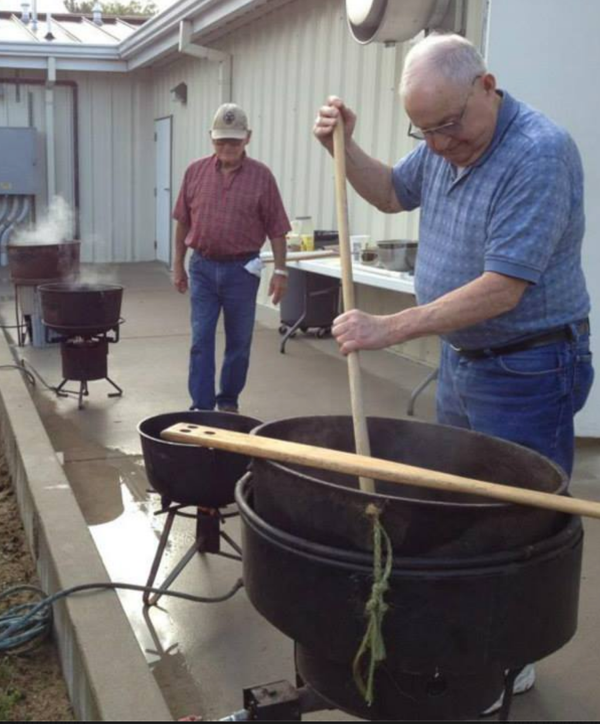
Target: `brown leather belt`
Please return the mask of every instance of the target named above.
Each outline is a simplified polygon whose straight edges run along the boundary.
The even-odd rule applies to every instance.
[[[483,349],[466,349],[453,347],[453,349],[463,356],[469,359],[479,359],[504,355],[551,344],[564,341],[572,341],[574,338],[571,326],[567,325],[566,326],[524,339],[514,343],[499,347]],[[575,323],[577,335],[585,334],[590,332],[589,320],[587,318]]]

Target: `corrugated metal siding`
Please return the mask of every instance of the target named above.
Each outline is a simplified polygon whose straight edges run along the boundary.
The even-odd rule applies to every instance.
[[[144,79],[133,76],[87,73],[64,74],[79,84],[80,195],[82,256],[85,261],[108,262],[144,261],[154,259],[153,175],[147,171],[152,156],[153,138],[152,120],[148,111],[151,94]]]
[[[247,110],[253,131],[249,154],[266,163],[275,173],[289,216],[311,214],[317,228],[336,228],[332,161],[312,135],[312,125],[317,109],[330,94],[337,94],[359,111],[358,141],[367,151],[390,164],[414,146],[406,135],[407,125],[397,94],[402,46],[388,48],[378,45],[363,47],[352,41],[347,30],[343,3],[336,0],[303,0],[286,6],[224,38],[218,47],[233,55],[233,99]],[[219,103],[217,64],[186,58],[154,74],[155,118],[173,114],[173,184],[176,193],[185,168],[191,160],[212,151],[207,133],[213,113]],[[351,233],[371,233],[375,238],[417,237],[416,214],[386,216],[375,210],[351,192],[349,199]],[[170,102],[169,90],[182,80],[188,83],[189,104],[184,108]]]
[[[173,140],[172,155],[172,182],[174,203],[186,168],[195,159],[213,153],[208,131],[213,115],[220,102],[218,79],[218,64],[182,55],[182,59],[153,72],[152,80],[153,94],[153,114],[155,120],[171,116]],[[188,85],[188,95],[187,104],[183,105],[172,100],[170,90],[183,81]]]
[[[303,0],[270,15],[227,40],[225,48],[234,54],[234,99],[247,109],[256,130],[251,152],[269,165],[277,177],[288,211],[292,216],[310,214],[318,228],[336,228],[332,160],[312,136],[312,125],[318,108],[331,93],[341,97],[360,115],[355,137],[365,151],[390,164],[413,147],[413,142],[406,137],[406,126],[396,92],[402,47],[362,46],[351,40],[346,25],[343,3],[337,1]],[[375,238],[416,237],[415,215],[387,216],[379,213],[350,190],[349,197],[350,233],[369,233]]]
[[[410,48],[408,43],[387,47],[381,44],[359,45],[349,36],[343,0],[299,0],[225,38],[221,48],[233,54],[233,99],[247,109],[254,128],[251,153],[269,165],[277,177],[288,211],[292,216],[311,214],[318,228],[336,228],[332,161],[312,135],[312,126],[318,108],[331,93],[339,96],[359,114],[355,138],[366,152],[386,163],[392,164],[412,149],[415,142],[407,137],[408,121],[397,94],[404,54]],[[350,190],[349,195],[350,233],[369,233],[375,239],[398,238],[418,238],[418,213],[388,216],[376,210]],[[481,12],[481,3],[472,3],[471,23],[478,43],[476,15]]]
[[[73,97],[71,89],[59,86],[54,88],[54,117],[55,139],[55,156],[57,187],[57,193],[67,200],[72,206],[74,198],[74,186],[75,176],[73,146],[74,130],[73,107]],[[45,94],[43,88],[41,94]]]
[[[233,55],[232,100],[247,110],[253,132],[249,154],[267,164],[274,172],[290,217],[311,214],[317,229],[337,228],[335,206],[333,161],[312,135],[312,127],[317,110],[331,93],[339,96],[359,114],[355,138],[366,152],[391,166],[414,147],[415,142],[407,136],[408,121],[397,92],[404,58],[411,44],[361,46],[352,39],[347,27],[343,0],[297,0],[222,38],[217,47]],[[206,132],[218,103],[218,64],[186,58],[153,75],[155,118],[173,114],[173,190],[175,199],[185,168],[195,158],[213,152]],[[365,202],[349,187],[350,233],[370,234],[374,240],[418,237],[418,212],[387,216]],[[391,313],[414,303],[411,297],[358,286],[357,305],[374,313]],[[435,365],[438,354],[437,337],[402,344],[402,354]],[[483,17],[487,0],[470,0],[466,36],[481,47]],[[187,108],[169,102],[169,90],[183,80],[188,83],[189,99]]]
[[[311,214],[317,228],[336,228],[332,161],[312,135],[312,126],[318,108],[331,93],[342,97],[359,116],[355,136],[364,151],[391,165],[414,147],[414,141],[407,137],[408,121],[397,94],[403,59],[409,43],[388,47],[378,44],[362,46],[353,41],[348,31],[343,0],[297,0],[223,38],[217,47],[233,55],[233,100],[247,110],[253,131],[249,154],[266,163],[275,173],[289,216]],[[191,160],[212,151],[206,131],[218,102],[218,64],[186,58],[154,74],[155,118],[173,114],[173,186],[176,195],[184,170]],[[350,233],[369,233],[375,239],[418,238],[418,212],[390,216],[377,211],[349,190]],[[483,2],[470,2],[469,34],[474,42],[480,43]],[[171,103],[168,91],[182,80],[188,83],[189,99],[187,108]]]
[[[82,260],[98,262],[125,261],[141,261],[154,259],[153,173],[147,171],[146,164],[152,163],[153,145],[151,109],[152,94],[145,79],[137,76],[90,73],[59,74],[60,80],[73,80],[78,84],[79,96],[80,237],[82,241]],[[44,189],[37,199],[38,214],[43,212],[47,203],[45,159],[46,135],[45,90],[44,86],[28,85],[25,80],[17,93],[15,85],[6,85],[0,103],[0,126],[35,126],[40,134],[40,159],[43,169]],[[56,177],[56,190],[69,204],[74,205],[74,165],[72,95],[70,88],[58,86],[54,88]],[[32,73],[31,77],[43,79],[41,74]]]
[[[336,228],[332,160],[312,136],[312,126],[317,109],[331,93],[339,95],[360,114],[355,137],[365,150],[390,165],[413,147],[413,141],[406,136],[407,121],[396,92],[405,46],[358,45],[351,38],[346,26],[343,0],[297,0],[222,38],[218,47],[233,55],[233,99],[248,110],[254,133],[249,153],[268,164],[275,174],[290,216],[311,214],[317,228]],[[174,201],[185,169],[191,161],[212,151],[207,129],[220,99],[218,64],[185,56],[170,65],[139,74],[60,73],[58,77],[79,83],[80,205],[82,252],[84,261],[140,261],[154,259],[154,165],[153,120],[160,117],[173,116],[172,188]],[[349,191],[350,232],[371,234],[376,239],[418,236],[418,214],[385,216]],[[70,90],[55,88],[57,189],[69,202],[73,203],[73,134]],[[0,102],[0,125],[29,125],[30,120],[45,138],[44,88],[25,84],[20,87],[21,100],[17,103],[15,86],[6,86]],[[485,3],[471,1],[470,38],[478,43],[481,36],[480,16]],[[184,80],[188,85],[188,103],[184,106],[171,101],[170,90]],[[32,78],[44,75],[31,71]],[[42,147],[41,162],[46,165]]]

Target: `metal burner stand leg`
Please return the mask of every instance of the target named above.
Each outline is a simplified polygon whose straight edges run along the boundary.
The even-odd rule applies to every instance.
[[[301,326],[307,315],[306,308],[303,313],[299,319],[290,327],[283,338],[281,342],[280,349],[280,354],[285,354],[285,345],[288,340],[298,329]]]
[[[168,513],[167,520],[159,542],[159,546],[152,565],[150,575],[147,582],[147,587],[151,587],[155,579],[163,555],[174,518],[177,514],[177,510],[173,510]],[[166,591],[197,552],[201,541],[196,540],[190,548],[159,587],[160,591]],[[148,592],[143,593],[143,601],[146,606],[150,606],[155,605],[162,595],[162,593],[151,594]]]
[[[212,553],[216,554],[220,553],[220,521],[219,517],[211,512],[205,512],[198,507],[196,518],[196,537],[198,545],[198,552],[202,554],[207,553]]]
[[[55,393],[59,396],[64,397],[68,397],[68,393],[67,392],[63,392],[61,391],[63,387],[67,384],[68,380],[66,378],[64,379],[63,379],[59,386],[55,388]]]
[[[505,687],[502,705],[498,717],[498,721],[509,721],[511,704],[512,704],[514,683],[517,677],[524,667],[520,667],[520,668],[508,670],[505,675]]]
[[[411,417],[414,416],[414,411],[416,400],[417,398],[430,383],[437,379],[439,373],[439,369],[437,368],[429,374],[424,381],[417,386],[411,393],[410,398],[407,409],[407,415]]]
[[[159,545],[154,558],[146,585],[148,587],[152,587],[155,580],[173,523],[176,511],[171,511],[167,514],[167,518],[159,541]],[[146,606],[153,605],[158,599],[157,594],[153,595],[148,592],[143,592],[143,601]]]
[[[87,381],[80,381],[80,388],[78,398],[78,409],[83,409],[83,396],[89,396],[89,392],[88,388]]]
[[[217,509],[214,510],[198,508],[197,511],[196,537],[201,542],[198,552],[202,554],[206,553],[210,553],[235,560],[241,561],[242,550],[237,544],[228,534],[221,530],[220,524],[223,519],[237,515],[237,513],[224,515],[220,515]],[[221,551],[221,538],[235,551],[235,555]]]
[[[115,393],[110,393],[109,392],[108,397],[117,397],[122,396],[123,392],[122,388],[119,387],[113,380],[108,377],[104,378],[118,391]]]
[[[15,285],[15,312],[17,332],[17,343],[19,347],[23,347],[25,343],[26,333],[22,332],[23,314],[22,316],[20,312],[19,293],[19,285]]]
[[[179,511],[184,505],[174,507],[159,511],[156,514],[167,513],[167,518],[159,541],[159,545],[152,564],[150,574],[146,584],[147,587],[153,587],[156,577],[174,520],[175,516],[190,517],[196,517],[196,534],[195,541],[158,588],[160,593],[143,592],[143,601],[146,606],[151,606],[156,604],[163,594],[180,574],[196,553],[211,553],[235,560],[241,561],[241,549],[228,535],[220,530],[220,525],[222,518],[231,517],[236,514],[221,516],[218,510],[197,508],[196,516]],[[229,544],[238,555],[222,552],[220,548],[220,541],[221,537]]]

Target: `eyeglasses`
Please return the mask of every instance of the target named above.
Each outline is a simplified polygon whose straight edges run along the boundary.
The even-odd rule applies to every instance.
[[[457,135],[462,129],[462,121],[467,109],[468,103],[473,92],[475,81],[482,76],[478,74],[473,80],[462,109],[456,120],[428,129],[423,129],[416,127],[409,123],[408,136],[418,140],[424,140],[429,137],[431,138],[435,134],[452,137]]]

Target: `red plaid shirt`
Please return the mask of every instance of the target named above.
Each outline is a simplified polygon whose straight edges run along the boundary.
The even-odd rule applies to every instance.
[[[173,214],[173,218],[190,228],[185,244],[208,255],[234,255],[258,252],[267,237],[271,239],[284,237],[291,228],[273,175],[266,165],[245,156],[240,167],[228,175],[221,174],[219,160],[213,155],[194,162],[187,168]]]

